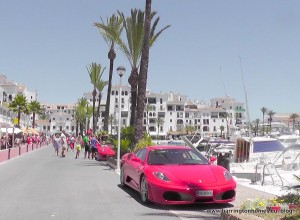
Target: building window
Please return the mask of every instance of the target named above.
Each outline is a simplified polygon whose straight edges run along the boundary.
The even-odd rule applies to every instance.
[[[212,112],[211,114],[211,118],[218,118],[218,113],[216,112]]]
[[[128,94],[128,91],[125,91],[125,96],[129,95]]]
[[[161,105],[163,101],[161,97],[160,99],[160,103]]]
[[[111,93],[111,95],[114,95],[114,89]]]

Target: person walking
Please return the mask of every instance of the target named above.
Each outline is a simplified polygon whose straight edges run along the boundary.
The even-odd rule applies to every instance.
[[[66,131],[62,131],[60,139],[62,140],[60,140],[62,148],[61,156],[64,157],[65,157],[65,154],[67,143],[65,132]]]
[[[96,158],[95,157],[96,149],[96,144],[98,140],[97,139],[93,133],[91,140],[90,139],[91,154],[92,159]]]
[[[76,141],[74,135],[72,135],[70,139],[70,147],[73,153],[75,144]],[[82,138],[81,137],[81,139],[82,139]]]
[[[75,159],[77,159],[79,156],[81,149],[82,139],[81,135],[77,135],[79,136],[76,138],[76,155]]]
[[[88,157],[90,160],[90,151],[89,140],[87,134],[85,134],[83,138],[84,147],[85,149],[84,158],[85,160],[88,153]]]
[[[57,133],[54,137],[53,135],[53,140],[52,144],[53,142],[53,147],[54,147],[56,155],[58,156],[59,154],[60,143],[60,139]]]

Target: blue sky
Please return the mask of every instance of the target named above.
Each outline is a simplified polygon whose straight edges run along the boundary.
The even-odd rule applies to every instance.
[[[300,77],[300,66],[300,1],[256,0],[247,1],[231,0],[226,1],[206,0],[152,0],[152,8],[160,17],[159,29],[167,25],[172,25],[159,38],[150,51],[150,57],[148,79],[148,89],[154,92],[176,92],[186,95],[193,100],[202,100],[209,102],[211,98],[222,97],[227,94],[238,101],[245,102],[242,74],[243,73],[251,120],[262,117],[260,108],[265,107],[279,113],[300,113],[299,97]],[[47,0],[1,0],[0,15],[0,73],[17,82],[25,84],[30,90],[37,90],[39,102],[58,103],[67,103],[76,102],[85,92],[93,90],[85,67],[94,61],[106,67],[104,78],[108,78],[109,61],[107,57],[108,47],[93,24],[100,21],[100,17],[106,19],[118,10],[128,16],[132,8],[144,9],[145,1],[139,0]],[[115,68],[122,64],[127,70],[122,82],[127,81],[130,70],[130,65],[122,53],[116,48]],[[118,77],[116,73],[112,83],[118,83]]]

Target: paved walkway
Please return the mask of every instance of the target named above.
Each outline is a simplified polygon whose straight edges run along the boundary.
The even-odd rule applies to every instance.
[[[168,207],[156,205],[145,206],[140,203],[140,199],[138,193],[130,189],[125,190],[118,187],[119,181],[119,176],[109,167],[103,162],[82,159],[83,153],[82,151],[79,159],[75,159],[75,153],[67,153],[66,159],[55,156],[53,148],[49,146],[32,151],[6,162],[0,163],[0,219],[18,220],[51,219],[51,220],[82,219],[106,219],[157,220],[164,219],[168,220],[203,219],[220,219],[219,215],[208,213],[207,209],[221,209],[226,208],[239,209],[240,204],[248,198],[264,197],[265,198],[273,197],[273,195],[240,185],[238,185],[236,201],[229,206],[209,205],[197,205],[173,207]]]

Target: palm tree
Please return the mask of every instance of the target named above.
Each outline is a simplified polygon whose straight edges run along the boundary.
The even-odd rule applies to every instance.
[[[259,125],[260,121],[261,120],[257,119],[255,121],[254,133],[255,131],[255,135],[256,137],[259,131]]]
[[[159,135],[160,125],[161,125],[165,122],[164,121],[161,117],[157,117],[156,119],[157,129],[157,139],[159,139]]]
[[[21,113],[23,113],[28,110],[27,107],[27,100],[25,96],[21,94],[18,94],[10,104],[9,102],[9,109],[18,114],[19,115],[17,117],[18,121],[17,127],[19,128],[20,127],[20,123]]]
[[[123,20],[123,25],[126,33],[126,37],[127,43],[123,42],[122,39],[117,39],[116,43],[120,46],[121,51],[125,54],[131,66],[131,73],[129,79],[128,77],[128,82],[131,86],[131,107],[130,122],[130,126],[133,126],[135,122],[136,107],[137,103],[138,77],[138,70],[140,62],[143,41],[144,31],[144,15],[145,13],[140,10],[135,9],[131,11],[131,17],[125,18],[124,14],[119,12],[119,14]],[[157,18],[152,28],[152,32],[150,34],[150,38],[149,47],[151,47],[157,38],[162,32],[164,30],[170,26],[167,26],[160,31],[156,34],[154,34],[159,18]],[[151,12],[151,20],[156,14],[156,12]]]
[[[95,109],[95,98],[97,93],[96,88],[98,84],[101,79],[103,72],[106,69],[104,68],[101,72],[102,67],[101,64],[100,64],[93,63],[88,66],[87,65],[87,70],[89,74],[90,78],[90,81],[94,88],[92,93],[93,97],[93,132],[97,131],[96,130]]]
[[[145,107],[146,114],[147,128],[147,133],[149,136],[149,111],[152,111],[153,110],[153,106],[148,103]]]
[[[108,85],[108,81],[104,81],[100,78],[102,78],[102,74],[105,69],[106,68],[104,68],[99,77],[99,80],[96,84],[96,88],[98,91],[98,105],[96,115],[96,125],[100,116],[100,106],[102,98],[103,89]]]
[[[140,71],[138,79],[138,87],[137,106],[135,122],[135,143],[137,143],[139,139],[141,139],[143,135],[143,116],[145,103],[144,101],[146,94],[147,81],[149,57],[149,49],[158,36],[166,29],[171,26],[168,25],[156,34],[154,35],[155,30],[157,25],[159,21],[159,17],[155,20],[151,28],[151,20],[156,13],[151,13],[151,0],[146,0],[145,11],[144,28],[143,43],[141,53],[141,58]]]
[[[43,109],[42,111],[41,106],[39,102],[37,101],[32,101],[28,104],[29,112],[30,112],[34,115],[33,116],[32,128],[35,128],[35,120],[36,114],[40,114],[43,113]]]
[[[225,128],[222,124],[220,127],[221,135],[221,137],[223,137],[223,133],[225,129]]]
[[[110,134],[112,134],[112,130],[114,124],[115,126],[117,123],[116,115],[114,114],[110,114],[109,119],[110,128],[111,128]]]
[[[104,131],[108,131],[109,110],[110,106],[110,98],[112,83],[113,70],[114,60],[116,58],[116,54],[114,50],[115,40],[116,39],[120,37],[123,28],[122,23],[122,19],[116,15],[113,15],[109,18],[107,18],[106,25],[101,17],[101,23],[95,23],[94,25],[99,29],[100,33],[109,47],[108,58],[110,60],[109,77],[107,95],[105,112],[104,123]]]
[[[128,79],[128,83],[130,84],[131,88],[131,107],[130,122],[130,126],[134,126],[136,107],[137,94],[138,76],[138,72],[139,64],[141,56],[141,51],[143,39],[144,30],[143,25],[144,27],[144,13],[140,10],[131,10],[131,17],[125,18],[124,14],[119,12],[119,14],[122,18],[126,34],[127,43],[124,43],[120,38],[116,41],[120,47],[121,51],[125,54],[131,66],[131,73]]]
[[[296,118],[300,117],[299,116],[298,114],[294,113],[290,115],[290,119],[292,120],[293,124],[293,133],[295,130],[295,126]]]
[[[191,132],[195,131],[195,127],[194,127],[191,125],[187,125],[186,124],[185,129],[187,135],[193,133]]]
[[[82,98],[80,99],[79,99],[75,106],[75,112],[74,116],[76,123],[76,137],[78,134],[78,126],[80,131],[81,135],[83,133],[83,129],[86,121],[86,116],[88,115],[86,106],[88,102],[87,99],[83,98]]]
[[[267,114],[269,116],[270,130],[270,134],[272,131],[272,126],[271,128],[272,119],[273,115],[274,115],[277,113],[271,110],[269,110],[268,109]]]
[[[262,121],[263,125],[263,137],[264,135],[264,122],[265,114],[267,113],[268,109],[265,107],[263,107],[260,109],[263,114],[263,123]]]

